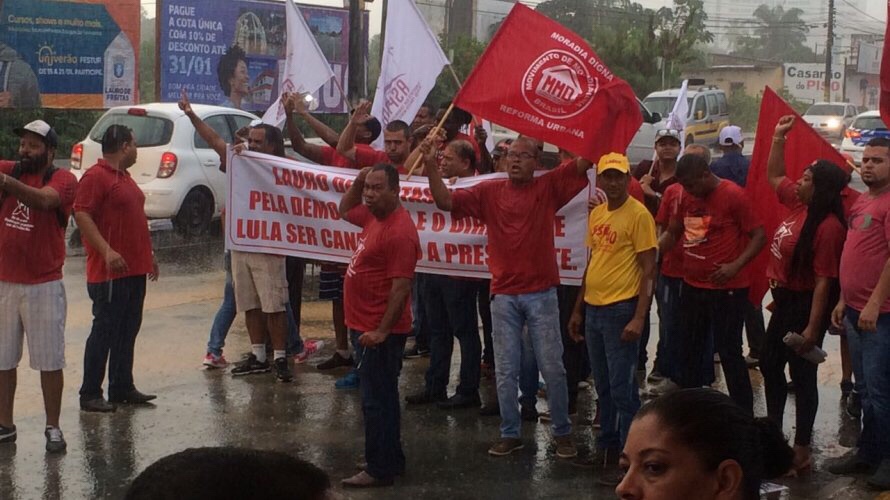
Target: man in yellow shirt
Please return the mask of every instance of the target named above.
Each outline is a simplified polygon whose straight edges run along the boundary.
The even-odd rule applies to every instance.
[[[569,324],[570,335],[576,341],[586,340],[595,385],[599,400],[601,431],[596,441],[600,456],[594,461],[613,466],[599,477],[602,484],[616,485],[621,480],[617,466],[617,457],[624,445],[631,422],[640,405],[635,374],[638,357],[639,341],[649,309],[655,273],[657,243],[654,220],[644,204],[629,196],[630,171],[628,159],[616,152],[602,156],[598,164],[597,186],[606,193],[607,202],[597,206],[590,213],[586,242],[591,251],[581,291]]]

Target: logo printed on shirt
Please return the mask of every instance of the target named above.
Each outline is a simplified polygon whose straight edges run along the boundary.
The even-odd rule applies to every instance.
[[[708,215],[704,216],[690,216],[684,217],[684,228],[685,236],[684,247],[689,248],[697,246],[708,241],[707,237],[712,217]]]
[[[781,243],[784,239],[793,235],[792,229],[793,225],[793,222],[784,221],[777,229],[774,235],[774,238],[770,248],[771,254],[781,261],[782,257],[780,250]]]
[[[359,257],[365,248],[364,241],[364,237],[358,241],[356,249],[351,259],[348,267],[346,272],[346,276],[351,277],[355,275],[355,271],[354,269],[357,263]]]
[[[596,251],[610,252],[617,240],[618,235],[617,231],[612,230],[610,223],[596,224],[591,232],[591,238]]]
[[[855,214],[850,217],[850,222],[849,227],[858,230],[864,230],[868,229],[871,225],[873,219],[871,214]]]
[[[30,207],[26,206],[22,202],[17,200],[17,205],[10,216],[4,220],[6,226],[21,231],[30,232],[34,227],[30,219]]]

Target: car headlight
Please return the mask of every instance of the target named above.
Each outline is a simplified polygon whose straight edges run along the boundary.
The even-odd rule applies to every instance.
[[[831,129],[835,129],[840,127],[840,122],[838,119],[832,118],[826,121],[826,127]]]

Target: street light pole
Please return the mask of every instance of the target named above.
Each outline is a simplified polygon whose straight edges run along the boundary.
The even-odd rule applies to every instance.
[[[828,13],[827,38],[825,52],[825,75],[824,100],[827,102],[831,102],[831,87],[832,65],[832,58],[835,16],[835,7],[834,0],[828,0]]]

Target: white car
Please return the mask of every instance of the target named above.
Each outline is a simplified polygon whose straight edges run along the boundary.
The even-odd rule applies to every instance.
[[[137,162],[128,171],[145,195],[145,212],[149,219],[171,219],[176,230],[185,235],[201,235],[208,230],[213,219],[219,217],[224,203],[227,187],[225,174],[219,170],[219,156],[197,133],[190,121],[175,103],[153,103],[140,105],[110,108],[94,125],[87,138],[73,146],[71,154],[71,170],[78,179],[101,157],[101,137],[111,124],[122,124],[133,130],[138,148]],[[253,114],[236,109],[196,104],[192,106],[195,113],[228,143],[232,143],[236,131],[257,118]]]
[[[813,104],[801,117],[809,124],[822,136],[830,140],[839,141],[844,137],[845,131],[858,113],[857,108],[852,104],[840,102],[823,102]]]
[[[882,121],[879,111],[867,111],[856,116],[852,123],[845,132],[844,137],[840,149],[842,153],[846,153],[851,155],[855,164],[860,165],[864,148],[868,141],[876,137],[890,138],[890,133],[886,124]]]
[[[655,133],[666,126],[666,120],[658,113],[650,112],[644,104],[638,99],[643,121],[627,148],[626,154],[632,167],[644,160],[652,160],[654,152]],[[514,139],[520,135],[516,132],[498,125],[493,125],[492,136],[495,144],[503,139]],[[545,142],[544,151],[555,154],[559,149],[555,146]]]

